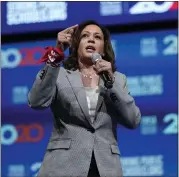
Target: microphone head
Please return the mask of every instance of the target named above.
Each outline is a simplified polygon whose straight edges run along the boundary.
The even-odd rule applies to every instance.
[[[93,53],[92,56],[92,62],[95,64],[98,60],[102,58],[100,54],[98,53]]]

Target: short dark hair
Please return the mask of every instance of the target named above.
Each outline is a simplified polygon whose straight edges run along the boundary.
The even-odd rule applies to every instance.
[[[80,41],[80,36],[82,31],[86,26],[91,25],[95,25],[99,27],[102,31],[104,36],[104,55],[103,59],[107,61],[111,62],[112,65],[112,69],[114,73],[116,71],[115,60],[115,55],[112,46],[111,42],[110,35],[109,31],[104,27],[97,23],[97,22],[93,20],[89,20],[84,22],[83,22],[80,24],[78,26],[73,35],[72,42],[71,46],[69,50],[70,51],[70,55],[68,56],[66,60],[64,60],[63,65],[65,69],[71,70],[75,70],[79,69],[78,58],[78,49]]]

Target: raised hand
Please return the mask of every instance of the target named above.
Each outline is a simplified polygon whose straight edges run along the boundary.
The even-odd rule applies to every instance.
[[[78,26],[79,25],[73,25],[75,26],[70,26],[72,27],[67,28],[64,30],[58,33],[57,38],[57,46],[55,47],[62,48],[64,50],[66,50],[70,45],[71,47],[72,36],[75,30]]]

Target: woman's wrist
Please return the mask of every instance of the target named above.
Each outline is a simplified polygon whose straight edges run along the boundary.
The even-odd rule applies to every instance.
[[[56,47],[57,48],[58,48],[62,50],[62,51],[66,50],[64,48],[64,44],[62,42],[58,41],[57,40]]]
[[[38,62],[39,63],[45,62],[47,64],[52,66],[53,67],[59,67],[61,62],[64,58],[64,54],[62,50],[58,48],[50,47],[46,47],[46,49],[45,47],[46,51],[44,55]]]
[[[109,74],[113,83],[114,83],[115,79],[114,73],[111,71],[110,70]]]

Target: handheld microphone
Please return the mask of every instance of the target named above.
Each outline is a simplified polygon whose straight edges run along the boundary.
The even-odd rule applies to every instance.
[[[113,87],[113,83],[112,79],[109,75],[107,71],[104,71],[100,73],[100,75],[104,82],[104,86],[108,89],[112,88]],[[93,53],[92,56],[92,60],[93,64],[97,64],[95,63],[100,59],[102,59],[101,55],[98,53]]]

